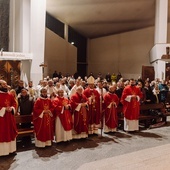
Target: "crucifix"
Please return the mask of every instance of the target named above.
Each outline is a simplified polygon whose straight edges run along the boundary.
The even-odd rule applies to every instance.
[[[38,66],[42,67],[42,81],[44,78],[44,68],[47,67],[47,66],[48,65],[43,63]]]

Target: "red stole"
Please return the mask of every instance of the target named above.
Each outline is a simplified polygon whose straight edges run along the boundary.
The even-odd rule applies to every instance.
[[[138,87],[134,86],[130,86],[130,85],[126,87],[124,88],[126,89],[124,89],[122,94],[121,101],[123,105],[123,112],[126,119],[133,120],[138,120],[139,118],[140,108],[140,104],[138,100],[136,99],[138,98],[131,98],[131,101],[129,102],[125,100],[127,96],[135,95],[140,97],[141,99],[142,97],[143,96],[141,91]]]
[[[105,108],[106,106],[105,115],[105,123],[109,128],[113,128],[112,129],[117,127],[118,125],[118,118],[117,111],[117,107],[119,103],[119,99],[117,95],[115,94],[108,93],[104,96]],[[115,104],[117,105],[113,105],[113,103],[109,109],[108,106],[113,102],[117,103]]]
[[[69,104],[69,100],[67,98],[61,97],[63,98],[59,97],[57,97],[53,100],[54,108],[55,106],[55,111],[54,111],[56,115],[56,117],[58,116],[65,131],[68,131],[72,129],[73,124],[71,112],[70,110],[66,110],[62,107],[64,107],[64,105],[68,105]]]
[[[75,110],[78,105],[82,103],[85,103],[89,100],[82,94],[81,96],[77,93],[75,94],[71,97],[71,105],[73,110],[74,118],[74,130],[75,130],[77,134],[79,134],[83,132],[88,133],[88,112],[87,107],[80,107],[82,108],[78,111]]]
[[[93,95],[95,96],[95,100],[90,103],[89,104],[89,116],[88,114],[89,119],[89,123],[90,125],[94,124],[98,125],[96,124],[100,124],[101,115],[100,106],[100,95],[96,89],[94,89],[86,88],[83,92],[84,95],[88,98],[89,98]]]
[[[12,112],[8,112],[6,111],[3,117],[0,117],[0,142],[10,142],[14,140],[16,138],[17,134],[16,122],[15,121],[13,113],[14,114],[13,110]],[[17,104],[14,98],[11,94],[7,93],[0,92],[0,110],[4,107],[12,107],[12,106],[16,109]]]
[[[44,110],[50,110],[53,115],[53,110],[54,108],[52,103],[50,99],[46,98],[47,99],[42,98],[38,98],[35,103],[34,106],[33,113],[33,117],[34,129],[36,134],[36,138],[41,141],[44,142],[48,141],[49,140],[53,140],[53,122],[54,118],[49,115],[48,113],[44,113],[42,118],[39,117]]]

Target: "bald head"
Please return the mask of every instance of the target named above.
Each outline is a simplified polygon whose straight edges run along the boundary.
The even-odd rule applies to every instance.
[[[7,92],[8,90],[8,86],[6,81],[4,80],[0,80],[0,90],[4,92]]]

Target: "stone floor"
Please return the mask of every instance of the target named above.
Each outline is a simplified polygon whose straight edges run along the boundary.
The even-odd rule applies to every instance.
[[[143,129],[139,132],[133,133],[126,133],[120,130],[115,133],[103,134],[102,138],[99,131],[99,135],[93,135],[86,139],[77,140],[73,140],[69,142],[63,142],[58,144],[54,143],[52,147],[43,148],[39,149],[34,147],[34,138],[31,142],[21,143],[19,140],[17,143],[17,153],[6,156],[0,156],[0,170],[48,170],[77,170],[75,169],[84,170],[88,169],[93,170],[125,170],[123,169],[130,170],[152,170],[165,170],[169,169],[170,163],[170,121],[168,120],[167,124],[163,126],[158,128],[148,129]]]
[[[170,169],[169,167],[170,163],[170,144],[166,144],[166,145],[159,146],[147,149],[142,149],[144,150],[137,151],[130,153],[113,157],[100,160],[89,163],[86,163],[81,166],[77,169],[80,170],[86,170],[90,169],[97,170],[108,170],[112,169],[117,170],[159,170],[165,170]]]

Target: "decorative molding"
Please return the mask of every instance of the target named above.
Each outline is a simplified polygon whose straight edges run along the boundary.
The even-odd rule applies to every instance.
[[[32,53],[26,53],[12,52],[3,52],[1,56],[0,54],[0,60],[32,60],[33,58],[33,57]]]

